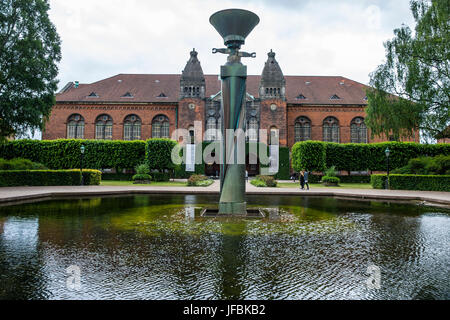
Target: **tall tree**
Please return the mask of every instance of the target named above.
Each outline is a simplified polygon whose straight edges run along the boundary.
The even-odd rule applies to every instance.
[[[386,62],[378,67],[371,75],[370,85],[374,88],[368,90],[367,124],[374,135],[392,136],[396,139],[413,137],[418,129],[425,138],[432,138],[441,133],[450,125],[450,73],[449,69],[450,57],[450,0],[413,0],[410,5],[416,24],[414,34],[409,27],[404,25],[398,29],[394,30],[395,37],[385,43],[386,53]]]
[[[45,121],[48,117],[55,102],[54,94],[57,89],[57,79],[58,69],[57,64],[61,59],[61,43],[55,27],[49,19],[48,12],[50,7],[47,0],[0,0],[0,141],[13,134],[20,135],[30,130],[42,129]]]

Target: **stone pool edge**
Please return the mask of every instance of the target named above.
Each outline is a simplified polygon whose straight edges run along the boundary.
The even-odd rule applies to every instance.
[[[29,187],[7,188],[0,188],[0,204],[4,205],[13,204],[19,202],[30,202],[70,197],[97,196],[131,195],[146,194],[164,194],[193,195],[197,194],[208,195],[218,195],[219,193],[217,186],[204,188],[180,187],[146,187],[96,186],[80,187]],[[450,206],[450,193],[446,192],[401,191],[393,190],[351,189],[341,189],[337,190],[329,189],[319,189],[308,191],[302,191],[294,188],[290,189],[257,188],[249,185],[247,187],[247,195],[290,196],[325,197],[331,197],[361,200],[394,201],[419,201],[441,205]]]

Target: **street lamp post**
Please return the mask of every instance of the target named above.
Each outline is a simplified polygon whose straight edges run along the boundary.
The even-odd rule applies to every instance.
[[[389,190],[390,188],[389,178],[390,170],[389,166],[390,164],[389,160],[390,158],[390,154],[391,152],[388,147],[385,151],[387,162],[387,172],[386,189]]]
[[[81,185],[84,186],[84,182],[83,169],[83,163],[85,150],[85,146],[83,145],[82,144],[80,148],[81,156],[81,166],[80,170],[81,174]]]

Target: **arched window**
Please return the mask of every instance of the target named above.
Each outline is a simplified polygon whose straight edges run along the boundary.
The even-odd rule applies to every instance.
[[[255,118],[257,117],[253,117],[249,120],[248,125],[248,129],[247,134],[248,140],[253,142],[258,141],[258,133],[259,127],[258,120]]]
[[[67,139],[84,139],[84,131],[85,125],[84,118],[79,114],[73,114],[68,118],[67,125]]]
[[[158,115],[153,119],[152,124],[152,138],[169,138],[170,136],[170,125],[168,117],[164,115]]]
[[[140,140],[141,138],[141,118],[136,115],[130,115],[125,118],[124,123],[124,140]]]
[[[208,141],[212,141],[216,140],[217,136],[216,138],[217,129],[216,120],[214,117],[209,117],[206,124],[206,140]]]
[[[96,120],[96,124],[95,139],[102,140],[112,140],[112,136],[113,120],[109,115],[104,114],[99,116],[98,116]]]
[[[294,128],[294,132],[295,142],[306,141],[311,140],[311,121],[306,117],[299,117],[295,122]]]
[[[339,143],[340,141],[339,127],[339,123],[337,119],[334,117],[328,117],[324,120],[323,125],[323,141],[328,142],[332,142]]]
[[[364,118],[360,117],[356,117],[358,118],[353,119],[351,123],[351,143],[367,143],[368,141],[367,136],[367,128],[364,122]]]
[[[279,145],[279,130],[274,126],[270,128],[270,136],[269,145]]]

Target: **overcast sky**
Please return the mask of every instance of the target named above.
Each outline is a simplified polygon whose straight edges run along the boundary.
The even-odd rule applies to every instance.
[[[268,52],[271,48],[277,53],[276,57],[285,75],[340,75],[367,84],[369,80],[369,73],[382,63],[385,55],[383,42],[393,37],[393,30],[403,24],[413,26],[413,19],[409,9],[409,0],[263,0],[259,1],[231,0],[157,0],[78,0],[74,1],[60,0],[50,0],[51,7],[50,16],[56,26],[62,40],[63,57],[60,66],[60,88],[68,82],[77,80],[83,83],[91,83],[121,73],[181,73],[192,49],[196,47],[205,74],[217,74],[225,59],[222,54],[213,55],[210,50],[214,47],[223,47],[223,40],[209,23],[209,16],[219,10],[230,8],[240,8],[254,11],[260,18],[260,23],[249,36],[243,50],[257,53],[257,59],[245,59],[249,74],[261,74]]]

